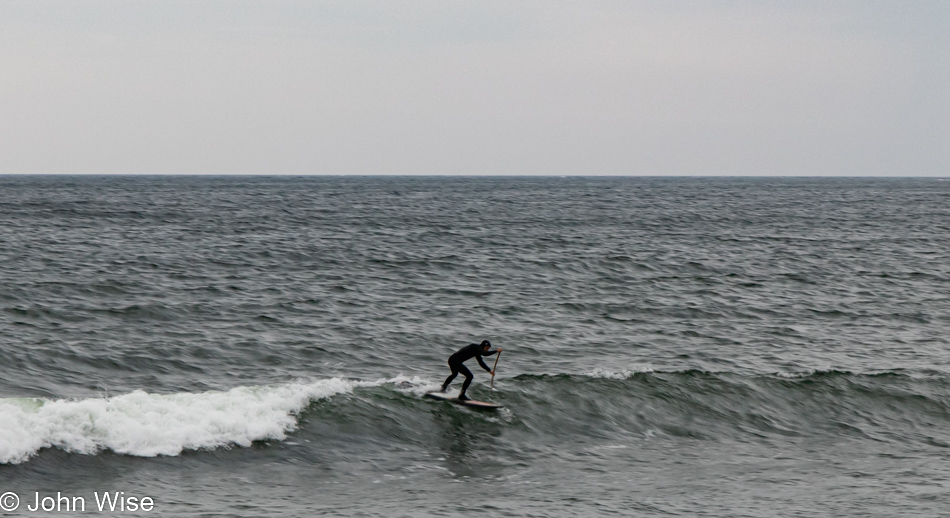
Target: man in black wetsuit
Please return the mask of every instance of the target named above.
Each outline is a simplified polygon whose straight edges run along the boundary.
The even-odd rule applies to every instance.
[[[503,349],[491,350],[491,344],[487,339],[478,344],[471,344],[459,350],[448,359],[448,364],[451,370],[451,375],[444,381],[441,391],[445,392],[448,386],[459,373],[462,373],[465,377],[458,399],[463,401],[470,399],[466,396],[466,392],[473,379],[473,374],[463,363],[473,357],[476,358],[480,366],[492,375],[495,373],[484,363],[482,356],[490,356],[502,351]]]

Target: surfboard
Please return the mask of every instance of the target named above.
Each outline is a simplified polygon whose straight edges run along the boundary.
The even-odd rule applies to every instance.
[[[498,404],[473,400],[460,400],[456,397],[451,396],[448,394],[440,392],[427,392],[424,397],[442,401],[447,401],[467,407],[485,409],[496,409],[504,407]]]

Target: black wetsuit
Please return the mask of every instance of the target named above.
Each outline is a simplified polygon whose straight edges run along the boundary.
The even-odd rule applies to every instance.
[[[483,351],[483,345],[479,344],[470,344],[453,354],[448,360],[448,364],[451,370],[451,375],[443,382],[442,390],[445,391],[448,386],[456,376],[460,373],[464,375],[465,379],[459,395],[459,399],[465,399],[466,392],[473,379],[473,373],[462,363],[474,357],[475,357],[481,367],[490,373],[491,369],[483,362],[482,356],[490,356],[496,354],[498,350]]]

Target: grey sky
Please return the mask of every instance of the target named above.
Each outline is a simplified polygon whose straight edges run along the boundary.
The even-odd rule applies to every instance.
[[[446,0],[404,2],[239,0],[138,1],[0,0],[0,173],[369,174],[836,175],[950,176],[950,1],[697,2]]]

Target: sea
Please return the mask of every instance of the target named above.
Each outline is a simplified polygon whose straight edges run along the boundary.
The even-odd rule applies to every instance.
[[[950,181],[932,178],[1,176],[0,198],[0,516],[128,515],[182,517],[451,516],[932,517],[950,514]],[[450,374],[446,360],[455,350],[483,339],[502,349],[493,378],[473,361],[472,398],[504,405],[499,411],[484,411],[424,398]],[[103,495],[120,504],[99,511]]]

